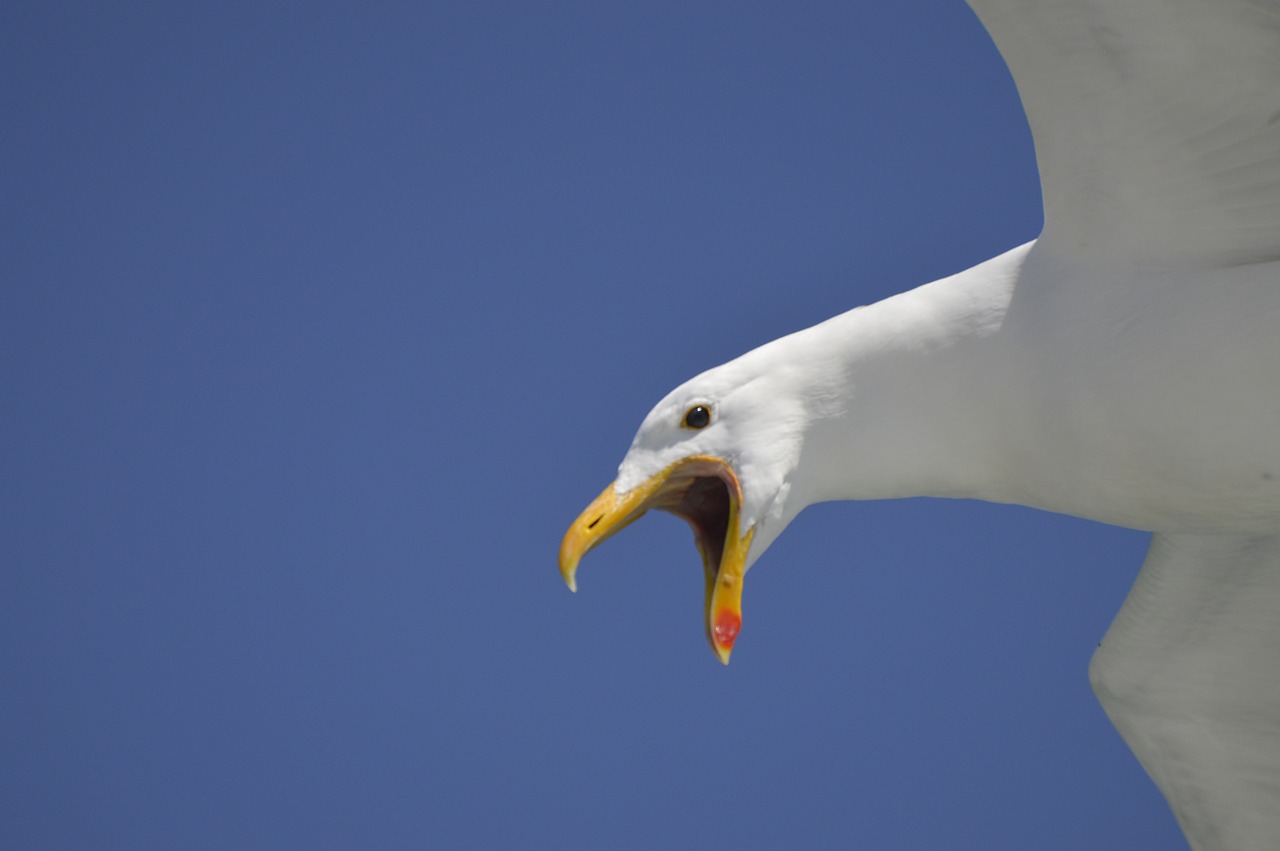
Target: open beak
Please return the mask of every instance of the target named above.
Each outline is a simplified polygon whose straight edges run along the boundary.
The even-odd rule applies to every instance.
[[[680,460],[629,491],[619,494],[611,483],[571,525],[562,542],[559,555],[560,572],[571,591],[576,591],[575,573],[580,559],[592,548],[643,515],[649,508],[667,511],[686,520],[692,528],[703,562],[706,581],[706,623],[708,638],[719,659],[726,665],[741,626],[742,583],[753,530],[741,533],[739,515],[742,496],[739,480],[727,461],[711,456],[693,456]]]

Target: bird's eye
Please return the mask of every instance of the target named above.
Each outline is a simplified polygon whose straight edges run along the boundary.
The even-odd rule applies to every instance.
[[[689,409],[686,413],[683,420],[683,426],[687,428],[698,430],[706,427],[711,421],[711,411],[709,407],[702,405],[698,405]]]

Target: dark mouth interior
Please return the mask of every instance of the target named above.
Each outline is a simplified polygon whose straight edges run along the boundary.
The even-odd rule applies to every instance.
[[[708,571],[713,573],[718,570],[724,550],[728,531],[730,502],[728,485],[718,476],[696,477],[675,504],[660,506],[665,510],[685,520],[693,529],[696,541]]]

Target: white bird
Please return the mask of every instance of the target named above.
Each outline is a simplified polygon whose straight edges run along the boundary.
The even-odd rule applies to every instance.
[[[740,625],[744,573],[804,507],[825,500],[936,496],[1018,503],[1156,533],[1138,579],[1090,664],[1090,680],[1107,713],[1165,796],[1189,841],[1197,849],[1280,849],[1280,0],[970,0],[1012,70],[1032,130],[1042,183],[1046,224],[1040,238],[965,271],[767,344],[677,387],[647,414],[611,486],[572,524],[560,550],[560,568],[571,589],[581,555],[652,507],[672,512],[690,522],[706,568],[706,628],[714,650],[726,664]]]

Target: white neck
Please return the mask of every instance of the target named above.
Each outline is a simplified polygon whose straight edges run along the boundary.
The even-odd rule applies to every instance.
[[[817,385],[807,389],[806,398],[815,400],[794,482],[804,503],[843,499],[877,499],[916,496],[971,497],[1001,502],[1014,499],[1002,483],[1002,413],[1010,391],[993,342],[1002,323],[1021,267],[1031,247],[1029,243],[954,276],[844,314],[792,336],[799,356],[828,362],[808,371]]]

